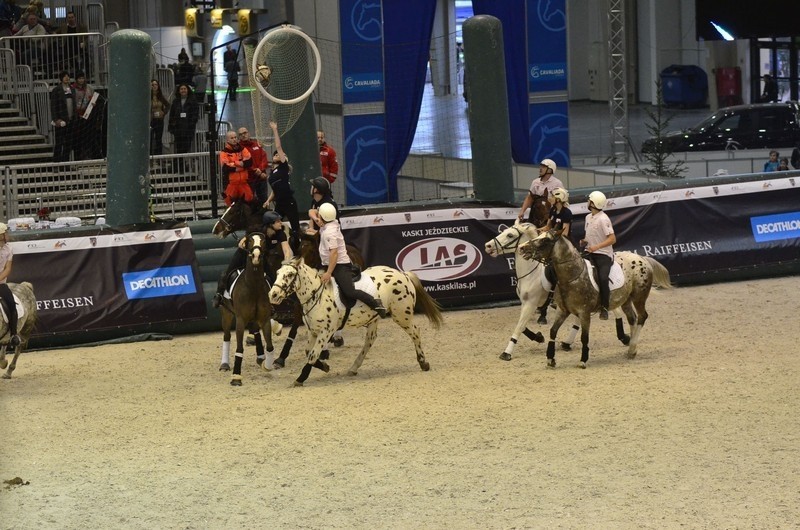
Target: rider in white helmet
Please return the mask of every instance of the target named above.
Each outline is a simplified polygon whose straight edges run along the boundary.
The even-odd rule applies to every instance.
[[[569,207],[569,193],[564,187],[558,187],[553,190],[550,195],[549,200],[551,207],[547,224],[539,231],[544,231],[555,230],[559,236],[569,238],[570,228],[573,215]],[[547,324],[546,317],[548,307],[552,301],[557,282],[557,278],[552,264],[548,264],[545,269],[545,276],[552,287],[544,304],[538,308],[540,315],[538,323],[543,324]]]
[[[322,275],[323,284],[329,282],[331,277],[335,278],[338,285],[345,298],[352,301],[360,300],[372,309],[382,318],[387,318],[387,312],[379,300],[367,293],[356,289],[353,280],[351,261],[348,255],[346,246],[337,217],[337,209],[332,203],[323,203],[319,208],[316,222],[320,228],[320,239],[319,254],[325,271]]]
[[[20,344],[20,338],[17,333],[17,318],[16,305],[11,290],[7,284],[7,280],[12,270],[13,252],[7,240],[8,226],[4,223],[0,223],[0,298],[5,303],[8,319],[10,339],[9,344],[14,348]]]
[[[600,293],[600,319],[608,320],[608,312],[610,292],[608,279],[614,256],[613,245],[617,242],[611,221],[604,211],[607,203],[606,195],[599,191],[593,191],[588,197],[588,207],[590,212],[585,219],[585,239],[580,240],[581,247],[585,247],[589,259],[594,265],[598,273],[598,285]]]
[[[564,187],[561,181],[554,176],[558,166],[553,160],[546,158],[541,161],[539,171],[539,177],[533,180],[530,187],[529,192],[524,201],[519,212],[518,218],[521,222],[524,219],[525,211],[532,206],[536,197],[542,197],[547,200],[551,192],[555,189]],[[528,222],[534,222],[533,209],[530,210]]]

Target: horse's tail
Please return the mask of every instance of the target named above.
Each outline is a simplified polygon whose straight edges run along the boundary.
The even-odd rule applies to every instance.
[[[650,256],[646,256],[645,258],[650,264],[653,270],[653,285],[659,288],[670,289],[674,287],[671,282],[668,269],[662,264]]]
[[[416,296],[416,301],[414,309],[415,313],[420,313],[425,315],[435,329],[439,329],[443,323],[443,319],[440,305],[427,293],[416,274],[410,271],[404,273],[414,285]]]

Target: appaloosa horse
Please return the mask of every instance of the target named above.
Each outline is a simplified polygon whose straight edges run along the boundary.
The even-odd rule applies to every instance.
[[[349,327],[367,327],[364,346],[348,372],[355,376],[376,337],[379,317],[375,312],[359,300],[349,311],[335,297],[331,283],[323,284],[318,272],[304,263],[302,258],[297,258],[279,268],[275,283],[270,292],[270,299],[275,305],[294,292],[303,306],[304,318],[309,334],[309,345],[306,364],[295,382],[295,386],[302,386],[314,366],[326,372],[330,367],[319,359],[320,353],[335,330],[344,324]],[[384,306],[393,320],[406,331],[414,343],[418,364],[424,372],[431,369],[422,349],[419,330],[414,321],[415,312],[423,313],[437,330],[443,321],[440,307],[425,290],[418,278],[413,272],[404,272],[384,266],[368,267],[362,274],[370,278],[376,291],[375,296]]]
[[[222,324],[224,334],[220,370],[229,365],[229,359],[231,330],[235,320],[237,345],[231,385],[238,386],[242,385],[241,370],[244,348],[244,333],[246,328],[252,331],[261,330],[255,337],[256,352],[259,357],[265,358],[264,346],[261,340],[262,334],[266,339],[267,358],[263,361],[264,368],[269,370],[273,363],[271,354],[273,350],[271,325],[272,307],[269,300],[269,287],[264,275],[265,250],[266,246],[264,233],[252,232],[246,236],[245,250],[249,253],[245,269],[232,286],[229,300],[224,300],[220,307]]]
[[[512,359],[513,352],[521,333],[531,340],[540,343],[544,343],[544,336],[539,332],[532,332],[527,325],[533,318],[537,310],[548,299],[548,291],[544,285],[544,265],[539,262],[526,259],[520,253],[519,247],[539,235],[536,227],[530,223],[518,223],[510,227],[500,226],[504,229],[495,237],[485,243],[485,252],[493,257],[514,253],[516,291],[521,303],[521,310],[519,318],[511,337],[504,351],[499,355],[500,359],[508,361]],[[561,342],[562,349],[569,350],[576,337],[580,325],[577,316],[571,315],[571,325],[567,340]],[[618,309],[614,309],[618,337],[624,344],[628,344],[629,336],[625,335],[622,320],[622,312]]]
[[[582,352],[579,367],[585,369],[589,354],[588,340],[592,313],[600,309],[599,293],[592,283],[587,262],[567,238],[560,237],[556,231],[551,230],[520,246],[520,251],[525,258],[553,264],[558,280],[558,289],[556,297],[558,308],[556,319],[551,328],[547,351],[548,367],[555,367],[555,338],[559,328],[570,313],[580,317]],[[636,354],[641,330],[648,317],[645,305],[652,287],[672,288],[668,270],[653,258],[640,256],[630,252],[616,253],[616,260],[620,263],[624,277],[624,285],[611,291],[609,309],[622,308],[631,327],[631,337],[628,349],[628,357],[633,358]]]
[[[9,346],[11,337],[4,308],[3,315],[0,319],[0,369],[8,369],[2,376],[3,379],[10,379],[16,367],[17,360],[21,353],[27,346],[30,337],[35,328],[38,317],[37,314],[36,301],[32,285],[28,281],[19,284],[9,283],[8,285],[14,297],[18,300],[17,309],[18,316],[17,329],[21,342],[14,350],[14,355],[10,364],[6,359],[6,353]]]

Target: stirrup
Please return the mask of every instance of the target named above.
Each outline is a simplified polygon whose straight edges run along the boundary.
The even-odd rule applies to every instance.
[[[215,293],[214,297],[212,299],[211,303],[213,308],[219,308],[222,302],[223,296],[219,293]]]
[[[373,309],[378,315],[381,319],[385,319],[389,316],[386,309],[380,304],[373,308]]]
[[[10,346],[15,347],[19,346],[21,344],[21,340],[18,334],[13,334],[15,335],[12,335],[9,342]]]

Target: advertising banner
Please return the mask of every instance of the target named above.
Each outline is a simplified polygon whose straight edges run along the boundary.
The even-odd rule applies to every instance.
[[[384,114],[364,114],[344,116],[345,140],[345,156],[347,161],[346,188],[347,204],[356,205],[382,203],[388,200],[387,144],[386,139],[385,118]]]
[[[382,34],[383,23],[381,2],[372,0],[339,0],[340,16],[340,30],[342,61],[342,82],[343,100],[344,104],[383,101],[384,97]]]
[[[79,232],[55,237],[11,242],[14,255],[11,282],[29,282],[34,286],[39,320],[36,335],[65,333],[206,318],[206,306],[190,229],[183,223],[159,223],[113,228],[99,228],[97,232]]]
[[[499,233],[498,227],[513,224],[518,208],[495,204],[480,205],[465,203],[414,211],[381,213],[358,216],[347,216],[342,219],[342,227],[347,241],[361,250],[367,263],[381,264],[416,273],[431,296],[445,306],[455,306],[489,301],[515,298],[514,255],[491,258],[484,251],[484,244]]]
[[[567,91],[567,47],[566,24],[566,0],[527,0],[527,15],[528,79],[530,92]]]
[[[536,103],[529,105],[529,120],[531,125],[529,131],[530,151],[536,164],[547,158],[554,160],[559,167],[565,167],[569,165],[569,139],[568,106],[567,100],[558,102]]]

